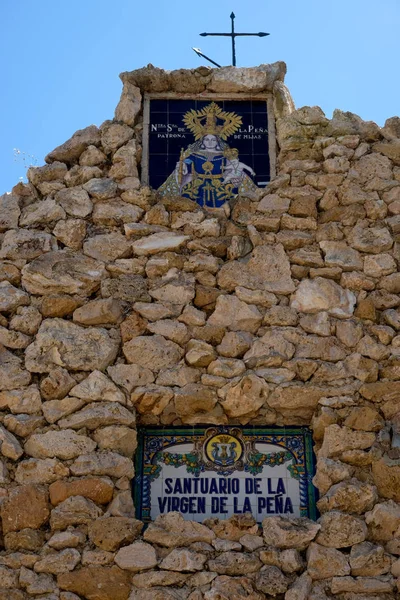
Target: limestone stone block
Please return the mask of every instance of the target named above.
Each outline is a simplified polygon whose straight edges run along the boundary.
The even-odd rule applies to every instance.
[[[109,121],[101,126],[101,144],[107,154],[118,149],[119,147],[124,145],[129,140],[133,137],[134,132],[132,128],[125,124],[120,124]]]
[[[37,485],[24,485],[11,489],[8,496],[1,505],[1,515],[4,534],[15,531],[19,531],[26,528],[33,529],[39,529],[48,519],[50,514],[48,502],[48,494],[45,487]]]
[[[106,504],[111,501],[113,494],[114,487],[112,483],[108,478],[90,477],[86,478],[80,478],[73,481],[55,481],[49,488],[51,505],[56,506],[71,496],[81,496],[90,500],[98,504]]]
[[[22,360],[7,350],[2,346],[0,346],[0,390],[14,390],[23,388],[29,385],[31,378],[31,374],[26,370],[22,368]]]
[[[62,431],[49,431],[45,433],[32,435],[26,443],[24,449],[27,454],[35,458],[52,458],[56,457],[64,460],[68,460],[77,457],[84,453],[91,452],[96,447],[96,443],[86,436],[77,434],[71,429],[65,429]]]
[[[317,505],[320,512],[326,512],[330,510],[336,510],[356,514],[362,514],[371,509],[378,500],[378,496],[376,487],[367,483],[363,483],[354,478],[348,481],[344,481],[336,484],[331,487],[327,494],[318,501]]]
[[[385,593],[391,594],[393,590],[394,584],[393,580],[386,577],[385,578],[359,577],[355,578],[349,576],[345,577],[332,577],[331,590],[334,594],[339,594],[347,592],[361,595],[366,594],[366,597],[371,594],[379,594],[378,597],[383,598]]]
[[[6,232],[4,236],[0,252],[0,258],[4,258],[12,260],[32,260],[48,252],[57,250],[57,241],[54,237],[48,233],[23,229],[13,229]]]
[[[387,573],[390,569],[390,556],[386,554],[383,547],[379,545],[375,545],[370,542],[365,541],[352,547],[350,553],[350,558],[351,574],[354,576],[375,576]]]
[[[285,593],[289,584],[289,580],[277,566],[264,566],[257,575],[255,581],[255,585],[258,591],[274,596]]]
[[[103,262],[111,262],[119,258],[128,257],[131,253],[131,249],[130,244],[124,235],[118,232],[97,235],[88,239],[83,245],[83,251],[86,255]]]
[[[106,200],[115,197],[117,193],[117,185],[114,180],[109,178],[94,177],[84,182],[78,182],[83,184],[83,188],[90,194],[88,195],[92,197],[96,200]],[[72,185],[78,185],[76,183]],[[99,170],[95,167],[94,169]]]
[[[323,515],[319,520],[320,530],[315,540],[320,545],[332,548],[345,548],[364,541],[367,536],[367,527],[363,519],[337,511],[331,511]]]
[[[341,427],[335,423],[326,428],[322,447],[318,456],[332,458],[339,456],[343,452],[347,450],[359,449],[364,450],[371,447],[375,441],[376,437],[375,433],[371,432],[358,431],[354,431],[346,427]]]
[[[160,232],[142,238],[132,243],[132,248],[135,255],[142,256],[146,256],[156,254],[162,252],[179,250],[190,238],[190,236],[171,232]]]
[[[86,536],[83,532],[78,529],[72,529],[63,532],[58,532],[54,533],[48,541],[48,546],[57,550],[62,550],[66,548],[74,548],[86,542]]]
[[[100,142],[100,131],[94,124],[81,130],[76,131],[71,138],[53,150],[45,157],[45,161],[49,163],[56,161],[60,161],[68,163],[72,163],[76,161],[85,149],[90,145],[98,145]]]
[[[112,381],[99,371],[95,370],[85,379],[73,387],[70,391],[70,395],[82,399],[86,402],[102,401],[125,403],[125,396]]]
[[[210,544],[215,537],[215,534],[209,528],[202,524],[192,521],[185,520],[181,514],[176,512],[170,512],[159,516],[151,523],[150,523],[143,536],[145,541],[163,546],[168,548],[180,546],[188,546],[193,543],[198,542],[204,542]]]
[[[0,392],[0,409],[8,408],[12,414],[27,414],[29,415],[41,412],[42,406],[41,397],[38,389],[36,385],[32,385],[28,387],[20,390],[13,390]]]
[[[118,551],[115,557],[116,564],[122,569],[134,572],[138,572],[144,570],[153,568],[157,566],[158,562],[155,550],[150,544],[139,541],[126,546],[125,546]]]
[[[29,205],[23,209],[20,219],[20,225],[23,227],[42,227],[48,224],[53,223],[65,218],[66,214],[64,210],[60,205],[56,203],[54,199],[49,198]]]
[[[87,566],[73,572],[60,574],[57,578],[57,584],[60,589],[72,592],[84,597],[88,600],[109,600],[111,597],[114,600],[127,600],[131,589],[130,576],[128,572],[124,571],[114,564],[113,566]]]
[[[20,214],[21,213],[18,201],[18,197],[10,193],[6,193],[0,196],[0,232],[6,231],[10,229],[18,229],[18,222]]]
[[[233,291],[236,287],[244,287],[253,290],[262,290],[280,294],[288,295],[294,291],[294,284],[291,277],[290,264],[284,248],[281,244],[259,246],[254,249],[249,260],[233,261],[224,264],[221,268],[218,275],[218,283],[221,288],[225,289],[229,292]]]
[[[132,478],[134,471],[132,460],[122,456],[114,452],[106,451],[79,455],[70,468],[71,473],[76,476],[92,475],[97,476],[107,476],[120,478],[125,477]]]
[[[164,319],[147,325],[147,329],[152,333],[161,335],[170,340],[182,346],[188,341],[189,335],[187,327],[182,323],[176,320],[170,319]]]
[[[58,574],[73,571],[80,561],[81,557],[80,553],[75,549],[71,548],[67,548],[59,552],[55,552],[44,557],[35,563],[34,570],[37,573],[43,573]]]
[[[13,552],[23,551],[34,552],[40,550],[43,546],[45,542],[45,536],[43,531],[25,528],[19,531],[6,533],[4,541],[6,550]]]
[[[20,306],[27,306],[30,302],[29,296],[23,291],[15,287],[7,281],[2,281],[0,284],[0,312],[10,312],[15,310]]]
[[[294,548],[300,550],[304,550],[317,535],[322,526],[305,518],[290,518],[278,517],[269,517],[263,520],[263,536],[266,544],[274,546],[280,549],[285,549]]]
[[[313,542],[310,545],[307,551],[307,571],[313,580],[323,579],[338,576],[345,576],[350,574],[350,567],[347,556],[335,548],[330,548],[322,546]]]
[[[119,453],[125,456],[132,457],[137,447],[137,438],[135,430],[125,426],[110,425],[97,430],[95,432],[93,436],[98,445],[101,450],[111,450]]]
[[[151,298],[147,290],[147,282],[141,275],[133,274],[123,274],[116,277],[103,280],[101,284],[101,296],[104,298],[112,297],[116,299],[131,303],[142,301],[146,303],[150,302]]]
[[[193,415],[199,414],[203,414],[205,415],[213,410],[217,402],[217,396],[215,390],[199,384],[187,384],[175,392],[175,410],[180,417],[184,419]]]
[[[81,496],[71,496],[62,502],[55,508],[51,511],[50,522],[52,530],[63,530],[70,526],[81,525],[86,525],[98,518],[103,514],[101,509],[92,501]]]
[[[242,378],[239,383],[229,388],[224,399],[221,403],[224,410],[228,417],[233,418],[245,416],[249,418],[256,415],[258,410],[265,404],[269,393],[269,387],[264,380],[253,374],[249,374]]]
[[[175,343],[166,339],[160,335],[154,335],[152,336],[139,336],[131,340],[123,345],[123,351],[125,356],[129,363],[133,363],[141,367],[147,368],[151,366],[152,370],[156,371],[176,365],[183,356],[183,349]]]
[[[20,571],[19,584],[25,589],[28,594],[37,595],[51,594],[49,598],[55,598],[52,594],[56,589],[56,583],[51,575],[45,574],[37,574],[31,570],[22,566]]]
[[[94,207],[92,218],[94,223],[101,226],[118,226],[125,223],[136,223],[142,216],[144,211],[139,207],[122,201],[117,198],[105,201],[97,202]]]
[[[15,461],[19,459],[22,456],[23,452],[22,448],[17,439],[17,438],[4,427],[0,424],[0,453],[5,457]]]
[[[90,199],[87,191],[80,186],[72,187],[61,190],[55,195],[55,200],[58,202],[68,215],[74,218],[84,219],[90,215],[93,209],[93,204]]]
[[[23,461],[18,464],[15,474],[15,480],[20,484],[49,484],[61,478],[69,476],[69,468],[60,462],[54,459],[29,459]]]
[[[62,250],[44,254],[24,267],[22,271],[22,283],[29,293],[43,295],[59,293],[76,294],[83,296],[89,295],[99,288],[101,280],[107,276],[103,264],[79,253],[68,250]]]
[[[343,288],[331,280],[318,277],[312,280],[303,280],[300,284],[291,301],[291,305],[296,311],[314,314],[325,310],[329,315],[341,318],[348,318],[352,316],[356,300],[355,295],[349,290]]]
[[[67,416],[83,407],[85,403],[84,401],[78,398],[68,397],[68,396],[60,400],[51,400],[43,403],[42,408],[44,416],[47,422],[52,423],[56,423],[60,419]]]
[[[174,397],[174,393],[170,388],[157,385],[148,385],[150,386],[137,387],[131,395],[131,401],[132,403],[140,414],[145,414],[149,413],[155,415],[160,415],[168,404]]]
[[[56,366],[61,366],[67,369],[88,371],[105,369],[109,364],[113,362],[117,354],[119,345],[118,340],[110,335],[105,329],[92,327],[84,328],[70,322],[60,319],[48,319],[42,322],[34,343],[29,346],[26,351],[25,360],[27,369],[33,372],[45,373],[51,371]]]
[[[247,332],[238,331],[236,332],[226,332],[221,342],[217,347],[218,353],[223,356],[228,357],[234,358],[243,356],[247,350],[249,350],[253,340],[253,336]]]
[[[207,556],[198,552],[194,552],[186,548],[181,549],[175,548],[164,558],[160,564],[160,568],[180,572],[191,572],[203,570],[207,557]]]
[[[149,368],[143,367],[136,364],[118,364],[107,368],[107,371],[112,380],[119,386],[126,390],[129,394],[137,385],[138,387],[148,385],[154,382],[154,376],[152,372]]]
[[[44,182],[58,181],[62,181],[68,169],[66,165],[62,162],[58,161],[54,161],[52,164],[41,166],[43,167],[29,167],[27,174],[28,180],[36,187],[40,184]]]
[[[365,515],[365,521],[368,526],[369,540],[381,542],[389,541],[394,537],[398,537],[398,533],[400,525],[400,508],[398,504],[392,500],[388,500],[388,501],[376,504],[374,508]]]
[[[69,219],[65,220],[59,220],[53,230],[53,233],[59,241],[72,250],[80,250],[86,235],[86,222],[81,219]]]
[[[227,551],[229,552],[223,552],[214,559],[208,561],[208,565],[210,570],[221,575],[231,575],[229,576],[244,575],[259,571],[262,565],[256,553],[242,553]]]
[[[186,350],[185,359],[188,364],[194,367],[207,367],[212,361],[216,359],[217,355],[213,347],[209,344],[205,342],[200,340],[192,339],[187,343]]]

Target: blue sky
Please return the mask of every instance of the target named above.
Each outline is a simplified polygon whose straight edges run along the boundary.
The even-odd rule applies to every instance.
[[[32,156],[37,165],[43,164],[45,154],[68,138],[77,130],[93,123],[98,125],[112,117],[121,92],[120,72],[139,68],[149,63],[166,69],[191,68],[204,64],[191,49],[194,45],[221,64],[231,64],[230,41],[223,38],[201,38],[198,34],[204,31],[229,31],[231,10],[236,13],[236,30],[270,32],[267,38],[242,38],[237,41],[238,66],[249,66],[284,60],[288,67],[286,82],[297,106],[320,105],[329,118],[335,108],[354,112],[383,126],[386,118],[400,114],[400,82],[398,61],[400,56],[400,1],[394,0],[336,0],[330,3],[319,0],[289,0],[285,3],[266,0],[205,0],[197,3],[180,0],[69,0],[63,3],[52,0],[0,0],[0,69],[2,85],[0,100],[0,193],[10,190],[27,172],[21,154],[15,161],[13,148]]]

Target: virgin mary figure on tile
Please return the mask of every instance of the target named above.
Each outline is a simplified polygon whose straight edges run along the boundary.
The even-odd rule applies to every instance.
[[[250,166],[240,162],[237,149],[229,146],[225,140],[239,129],[242,122],[241,117],[232,112],[223,111],[216,103],[213,102],[197,112],[193,109],[185,114],[183,121],[187,128],[194,134],[195,142],[181,151],[180,157],[174,170],[158,190],[161,195],[167,196],[182,196],[196,201],[200,206],[208,208],[217,208],[240,194],[250,197],[255,197],[258,189],[251,177],[256,175]]]

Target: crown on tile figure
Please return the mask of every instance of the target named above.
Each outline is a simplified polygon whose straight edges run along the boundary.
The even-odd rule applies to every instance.
[[[243,119],[238,115],[232,112],[225,112],[214,101],[202,109],[197,111],[193,109],[187,112],[184,116],[183,121],[186,126],[193,134],[197,141],[208,134],[213,134],[225,140],[239,129]]]

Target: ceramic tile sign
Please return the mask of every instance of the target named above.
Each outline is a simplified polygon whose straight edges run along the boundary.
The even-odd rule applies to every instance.
[[[311,431],[305,427],[278,428],[217,426],[211,427],[197,427],[145,428],[138,431],[139,444],[136,459],[136,476],[133,487],[136,516],[145,522],[153,521],[158,515],[172,511],[179,511],[188,519],[200,522],[209,517],[227,518],[235,514],[251,512],[258,522],[271,515],[316,518],[315,489],[312,483],[314,464]]]
[[[165,196],[181,196],[196,201],[199,205],[210,208],[217,208],[240,194],[251,198],[256,197],[260,187],[264,187],[270,181],[270,165],[268,143],[268,117],[266,100],[222,100],[176,99],[150,99],[148,131],[148,163],[149,185]]]

